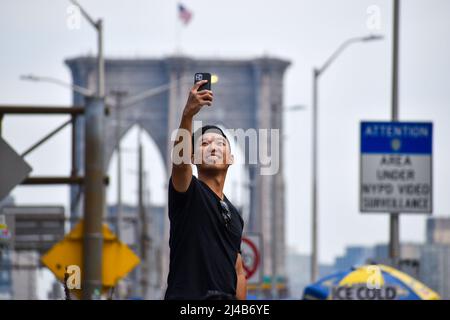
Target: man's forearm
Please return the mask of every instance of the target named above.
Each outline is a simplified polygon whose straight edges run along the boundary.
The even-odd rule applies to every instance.
[[[176,138],[174,143],[174,147],[178,145],[179,143],[183,143],[182,148],[180,149],[180,153],[176,156],[179,156],[183,158],[184,155],[190,156],[192,152],[191,135],[192,137],[192,125],[193,117],[189,115],[184,115],[183,113],[183,115],[180,122],[179,128],[177,132]],[[182,163],[185,164],[189,164],[187,163]]]
[[[191,137],[192,125],[192,116],[187,116],[183,115],[179,128],[176,133],[174,146],[172,152],[172,172],[171,174],[173,187],[179,192],[185,192],[189,187],[192,177],[191,159],[192,147]]]

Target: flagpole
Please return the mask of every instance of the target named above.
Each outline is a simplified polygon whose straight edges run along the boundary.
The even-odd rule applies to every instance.
[[[178,5],[178,16],[179,20],[177,20],[177,24],[175,32],[175,54],[181,55],[182,53],[182,27],[183,29],[182,23],[183,23],[185,27],[190,21],[192,18],[192,12],[190,11],[180,3]]]
[[[180,55],[182,50],[181,49],[181,22],[179,18],[176,19],[175,38],[175,55]],[[180,10],[177,7],[177,11]],[[178,16],[178,12],[177,12],[177,16]]]

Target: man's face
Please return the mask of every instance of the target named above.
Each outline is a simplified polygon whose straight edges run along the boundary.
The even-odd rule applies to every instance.
[[[208,133],[208,132],[199,137],[195,145],[195,152],[193,162],[197,165],[199,170],[206,169],[215,169],[220,170],[227,169],[229,165],[233,163],[233,156],[230,151],[230,147],[226,138],[219,134],[214,132]]]

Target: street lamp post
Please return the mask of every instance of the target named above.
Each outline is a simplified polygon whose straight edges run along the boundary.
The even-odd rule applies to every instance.
[[[105,186],[103,180],[105,174],[104,163],[104,144],[105,140],[104,133],[105,98],[104,77],[103,36],[103,23],[101,18],[95,21],[91,17],[80,5],[76,0],[70,1],[79,8],[81,13],[90,24],[94,27],[97,32],[97,43],[98,47],[97,60],[97,88],[96,95],[87,99],[85,114],[85,183],[83,241],[82,298],[86,300],[92,299],[100,295],[102,286],[102,273],[103,263],[102,259],[103,245],[103,236],[102,232],[103,216],[105,209]]]
[[[271,282],[271,298],[274,300],[279,298],[279,294],[277,286],[279,278],[279,272],[277,268],[277,263],[279,259],[279,254],[277,250],[277,240],[279,236],[277,231],[276,214],[275,215],[276,210],[275,207],[272,211],[271,220],[271,230],[272,234],[271,249],[272,255],[271,253],[272,266],[271,264],[272,269]],[[295,105],[293,106],[286,107],[281,110],[285,113],[288,112],[292,112],[303,111],[306,109],[306,105]],[[249,186],[253,187],[254,182],[250,182]],[[281,139],[285,139],[285,136],[282,136]]]
[[[394,123],[399,120],[398,110],[398,54],[399,32],[400,0],[394,0],[393,5],[393,42],[392,57],[393,61],[392,66],[392,80],[391,113],[391,118]],[[400,255],[399,217],[399,213],[391,213],[390,218],[389,235],[390,233],[389,248],[389,256],[394,267],[398,267]]]
[[[39,82],[47,82],[56,84],[67,88],[70,89],[75,92],[80,94],[85,97],[94,96],[95,92],[89,89],[73,84],[68,83],[62,80],[56,78],[50,77],[37,76],[33,74],[28,74],[24,75],[21,75],[20,78],[21,80]]]
[[[318,183],[317,174],[318,139],[317,135],[318,131],[318,81],[320,77],[331,64],[340,54],[345,49],[351,44],[359,42],[365,42],[383,39],[383,37],[379,35],[370,35],[368,36],[351,38],[342,43],[337,49],[320,68],[314,68],[313,73],[312,121],[312,189],[311,193],[312,201],[311,207],[312,213],[312,222],[311,226],[312,228],[311,232],[312,236],[311,243],[312,248],[311,257],[311,282],[315,282],[317,280],[319,272],[318,267],[318,207],[317,203]]]
[[[90,16],[76,0],[70,0],[73,4],[79,8],[81,13],[92,26],[96,29],[97,33],[97,43],[98,47],[97,62],[97,93],[98,97],[104,97],[105,93],[104,78],[104,67],[103,44],[103,22],[101,18],[96,21]]]

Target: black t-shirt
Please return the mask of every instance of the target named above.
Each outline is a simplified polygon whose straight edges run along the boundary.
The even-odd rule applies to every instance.
[[[231,212],[231,221],[227,226],[221,212],[220,198],[203,182],[193,176],[186,192],[177,192],[172,185],[172,179],[169,180],[168,197],[170,228],[170,261],[167,290],[164,299],[203,299],[213,291],[232,295],[236,294],[237,277],[235,267],[238,252],[240,252],[241,239],[244,222],[238,211],[224,195],[224,200],[228,205]]]

